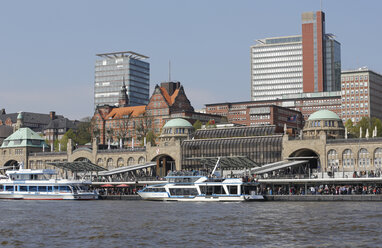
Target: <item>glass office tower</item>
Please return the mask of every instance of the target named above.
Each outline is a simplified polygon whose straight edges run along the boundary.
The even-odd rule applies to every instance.
[[[99,59],[96,60],[95,69],[94,101],[94,107],[102,105],[118,105],[119,94],[124,82],[126,86],[129,100],[129,106],[145,105],[148,104],[149,98],[149,74],[150,68],[149,63],[142,60],[150,58],[149,57],[130,51],[125,52],[121,52],[98,54]]]

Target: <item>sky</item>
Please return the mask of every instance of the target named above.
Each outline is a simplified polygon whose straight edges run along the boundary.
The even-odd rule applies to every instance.
[[[88,0],[76,1],[72,0],[60,1],[20,0],[20,1],[0,1],[0,109],[6,109],[7,114],[22,111],[40,113],[47,113],[53,111],[70,119],[79,119],[93,115],[95,54],[124,51],[133,51],[151,57],[146,61],[150,63],[150,96],[156,84],[169,80],[169,61],[171,61],[171,79],[181,82],[189,99],[195,109],[203,108],[204,104],[225,102],[250,101],[250,47],[258,39],[301,34],[301,13],[323,9],[326,15],[326,33],[333,33],[341,44],[342,70],[354,69],[365,66],[378,73],[382,73],[381,45],[382,35],[379,28],[382,23],[382,0],[338,0],[334,1],[304,0],[269,0],[265,1],[249,0],[234,1],[218,0],[200,0],[186,1],[172,0],[108,1]]]

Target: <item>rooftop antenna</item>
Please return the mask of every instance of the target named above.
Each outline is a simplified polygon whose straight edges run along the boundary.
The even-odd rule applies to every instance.
[[[320,0],[320,9],[322,13],[322,0]]]
[[[171,62],[169,59],[169,82],[171,82]]]

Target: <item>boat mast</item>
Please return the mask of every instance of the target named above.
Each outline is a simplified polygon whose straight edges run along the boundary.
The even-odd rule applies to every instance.
[[[216,170],[219,165],[220,159],[220,157],[218,157],[218,159],[213,170],[211,174],[211,176],[214,175],[214,174]]]

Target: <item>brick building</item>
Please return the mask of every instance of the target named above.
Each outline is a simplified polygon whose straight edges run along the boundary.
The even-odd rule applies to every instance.
[[[246,109],[256,106],[263,106],[267,105],[270,106],[274,105],[284,109],[288,109],[292,111],[296,111],[300,112],[305,120],[307,120],[311,114],[319,110],[325,109],[330,110],[339,115],[341,114],[341,92],[328,92],[306,93],[290,95],[285,95],[280,99],[264,101],[255,101],[233,102],[220,103],[206,104],[206,113],[211,114],[220,115],[226,117],[229,123],[235,123],[245,125],[257,125],[251,122],[250,112]],[[287,113],[291,116],[297,115],[293,112]],[[258,124],[266,124],[264,123],[256,123]]]
[[[124,145],[133,146],[141,145],[147,132],[151,129],[158,137],[161,129],[169,119],[182,117],[193,123],[197,120],[205,123],[212,119],[219,124],[224,118],[220,116],[212,114],[196,113],[185,93],[183,86],[178,82],[166,82],[156,86],[148,104],[149,105],[133,106],[135,107],[127,106],[120,96],[120,107],[112,106],[98,106],[93,117],[93,122],[95,126],[92,133],[99,138],[100,144],[108,144],[109,142],[116,145],[120,144],[121,138]]]
[[[355,124],[363,117],[373,118],[374,117],[382,119],[382,110],[380,106],[382,106],[382,75],[374,72],[366,68],[362,68],[355,70],[343,71],[341,79],[342,112],[340,116],[344,122],[350,118]]]

